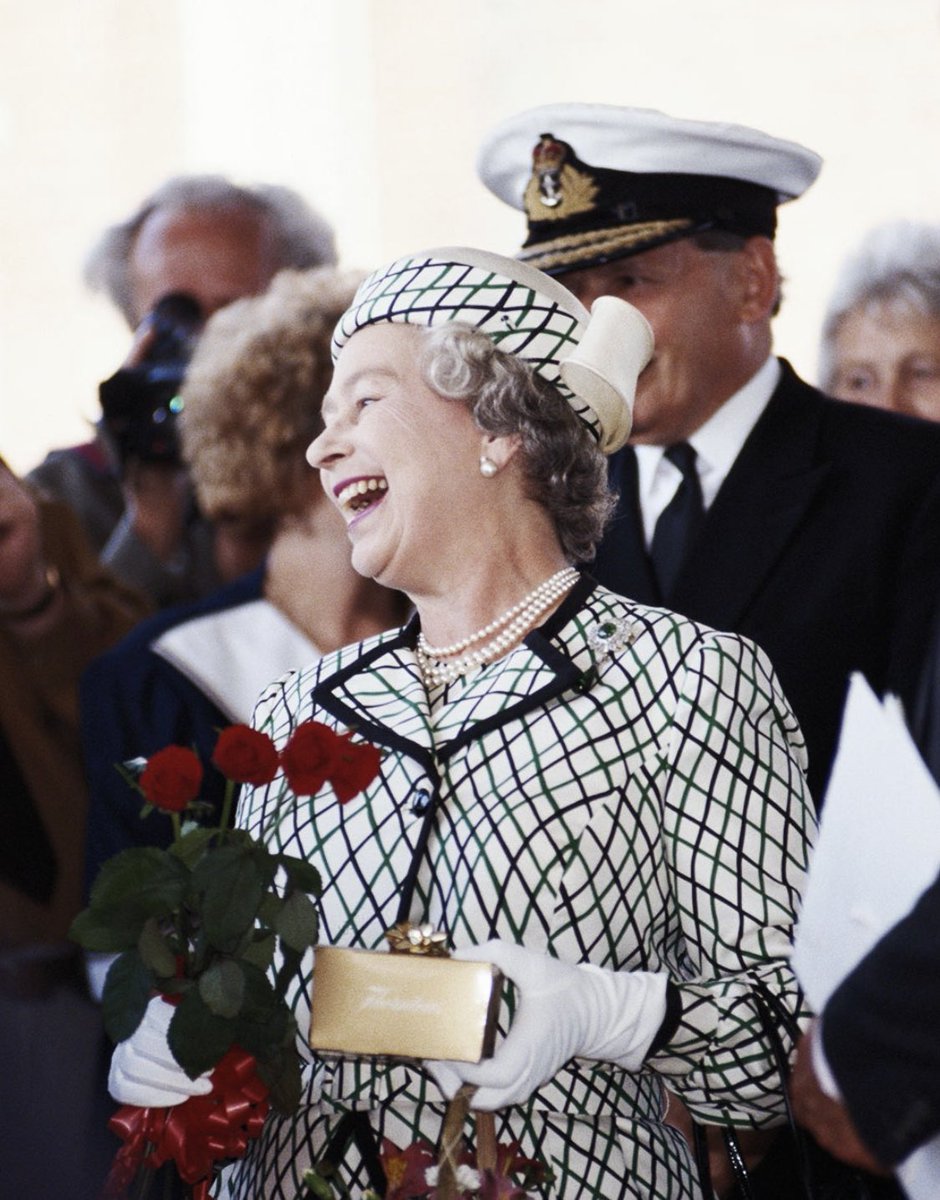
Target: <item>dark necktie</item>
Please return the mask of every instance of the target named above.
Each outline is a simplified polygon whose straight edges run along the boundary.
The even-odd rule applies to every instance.
[[[678,468],[682,476],[675,494],[657,520],[650,549],[650,556],[663,600],[670,597],[680,570],[700,526],[704,513],[700,482],[695,464],[696,454],[690,444],[682,442],[666,449],[665,457]]]

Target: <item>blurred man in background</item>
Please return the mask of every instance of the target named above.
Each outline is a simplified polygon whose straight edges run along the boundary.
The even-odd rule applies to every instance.
[[[198,333],[211,314],[240,297],[260,294],[282,267],[305,268],[336,263],[332,228],[295,193],[277,185],[238,186],[219,176],[173,177],[147,198],[129,218],[105,230],[86,263],[86,279],[90,286],[106,292],[135,334],[124,366],[101,385],[102,416],[93,442],[53,451],[28,475],[31,482],[70,504],[104,562],[120,577],[145,592],[158,607],[205,595],[222,581],[214,553],[212,528],[200,517],[179,455],[175,428],[179,388]]]

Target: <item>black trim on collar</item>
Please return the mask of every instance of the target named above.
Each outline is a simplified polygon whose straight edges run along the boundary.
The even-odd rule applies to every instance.
[[[568,656],[551,643],[550,639],[566,624],[598,585],[593,578],[582,573],[564,601],[543,625],[533,630],[523,639],[523,643],[532,654],[543,661],[555,673],[555,678],[536,691],[520,698],[518,702],[470,726],[454,739],[438,747],[438,761],[445,762],[457,751],[487,733],[539,706],[553,697],[578,686],[583,674]]]
[[[581,607],[586,599],[598,586],[597,580],[583,571],[563,602],[544,624],[530,632],[522,643],[554,672],[555,678],[535,692],[519,698],[518,702],[470,726],[455,738],[437,746],[435,755],[418,744],[400,736],[387,726],[362,719],[361,714],[334,694],[353,677],[369,670],[373,662],[391,651],[415,646],[420,625],[417,613],[393,638],[381,641],[369,651],[316,685],[311,694],[314,703],[371,741],[407,755],[419,762],[433,779],[436,793],[440,787],[436,764],[446,762],[457,751],[481,736],[580,683],[582,674],[572,661],[550,641]]]
[[[360,713],[335,695],[335,689],[345,684],[349,679],[366,671],[377,658],[402,647],[412,647],[417,634],[416,616],[393,637],[381,641],[374,647],[316,685],[311,692],[311,698],[314,703],[372,742],[389,748],[413,758],[421,764],[434,781],[435,792],[440,788],[434,756],[425,748],[399,735],[388,726],[367,720],[363,721]]]
[[[599,585],[597,580],[582,568],[579,577],[561,604],[547,619],[543,624],[535,629],[523,641],[528,645],[529,637],[538,634],[547,639],[554,637],[557,633],[583,605],[585,601]]]

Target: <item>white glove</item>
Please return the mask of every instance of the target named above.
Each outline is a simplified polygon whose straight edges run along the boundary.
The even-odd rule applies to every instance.
[[[98,1004],[102,1002],[107,975],[113,962],[119,957],[116,953],[104,952],[86,952],[85,956],[86,976],[90,995]]]
[[[453,1062],[431,1062],[424,1064],[448,1100],[463,1083],[477,1086],[471,1107],[480,1110],[492,1110],[523,1102],[573,1057],[611,1061],[633,1072],[639,1069],[665,1017],[667,976],[661,973],[608,971],[591,965],[576,965],[496,939],[483,945],[456,951],[455,959],[492,962],[518,987],[519,1005],[507,1037],[497,1046],[493,1057],[476,1064]]]
[[[118,1103],[146,1107],[169,1107],[177,1105],[193,1096],[208,1094],[212,1089],[209,1071],[192,1080],[177,1062],[168,1044],[167,1033],[175,1008],[158,995],[149,1002],[141,1023],[130,1038],[119,1043],[113,1052],[108,1081],[109,1092]]]

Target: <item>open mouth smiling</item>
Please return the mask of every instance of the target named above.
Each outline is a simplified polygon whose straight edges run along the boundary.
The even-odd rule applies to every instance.
[[[345,481],[335,489],[336,500],[341,510],[356,516],[360,515],[381,501],[388,490],[387,479],[379,476],[368,476]]]

